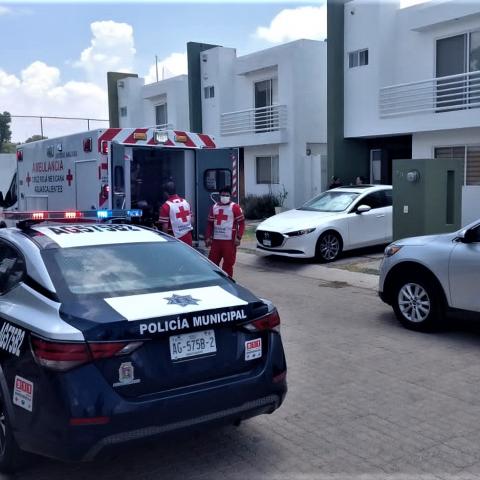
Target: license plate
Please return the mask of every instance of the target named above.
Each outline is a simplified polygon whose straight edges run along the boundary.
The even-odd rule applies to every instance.
[[[214,330],[207,330],[203,331],[195,332],[179,335],[169,337],[171,358],[173,360],[183,359],[196,356],[208,354],[216,352],[216,346]]]
[[[267,239],[264,239],[263,241],[263,245],[266,246],[271,246],[271,240]]]

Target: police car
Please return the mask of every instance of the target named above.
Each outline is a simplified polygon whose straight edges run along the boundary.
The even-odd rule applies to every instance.
[[[130,223],[88,222],[91,212],[36,212],[32,214],[11,213],[19,222],[16,227],[0,229],[0,467],[4,471],[15,469],[25,451],[65,460],[86,460],[94,458],[107,446],[215,422],[235,423],[256,415],[273,412],[281,405],[286,393],[286,364],[280,333],[280,318],[274,306],[240,286],[195,250],[165,234]],[[98,211],[99,219],[118,216],[118,212]]]

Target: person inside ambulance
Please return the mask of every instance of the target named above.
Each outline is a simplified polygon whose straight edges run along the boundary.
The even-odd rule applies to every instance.
[[[159,223],[163,232],[168,233],[178,239],[192,246],[192,232],[193,228],[192,223],[192,217],[190,204],[176,193],[176,187],[174,181],[170,181],[165,184],[165,190],[169,196],[160,209],[159,219]]]
[[[222,269],[231,277],[233,277],[233,268],[236,258],[236,252],[237,248],[240,244],[245,228],[245,221],[243,212],[240,206],[231,200],[231,186],[225,186],[220,191],[220,201],[215,203],[210,209],[205,237],[205,243],[207,247],[211,247],[209,255],[209,259],[219,266],[223,258]]]

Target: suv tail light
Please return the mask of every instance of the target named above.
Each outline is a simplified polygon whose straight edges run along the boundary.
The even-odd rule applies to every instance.
[[[266,315],[250,322],[244,325],[243,326],[250,331],[259,331],[272,330],[278,332],[280,331],[280,318],[277,310],[275,309]]]
[[[143,342],[93,342],[88,344],[84,342],[58,342],[48,341],[38,338],[32,338],[32,351],[38,364],[50,369],[58,371],[66,371],[83,364],[99,359],[128,354],[140,346]]]

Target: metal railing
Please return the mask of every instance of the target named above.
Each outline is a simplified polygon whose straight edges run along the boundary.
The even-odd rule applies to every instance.
[[[435,113],[474,108],[480,108],[480,71],[446,76],[420,81],[388,86],[380,89],[379,96],[379,106],[380,118],[402,116],[420,113]]]
[[[90,122],[104,122],[108,123],[110,120],[102,119],[91,118],[77,117],[70,117],[48,116],[24,115],[13,115],[13,114],[9,116],[13,119],[17,118],[21,118],[38,119],[39,121],[40,135],[44,138],[44,120],[48,119],[55,120],[70,120],[86,122],[87,130],[90,130]]]
[[[251,133],[261,133],[278,131],[287,127],[287,105],[273,105],[265,107],[254,108],[221,114],[220,123],[220,131],[222,136],[246,134]]]

